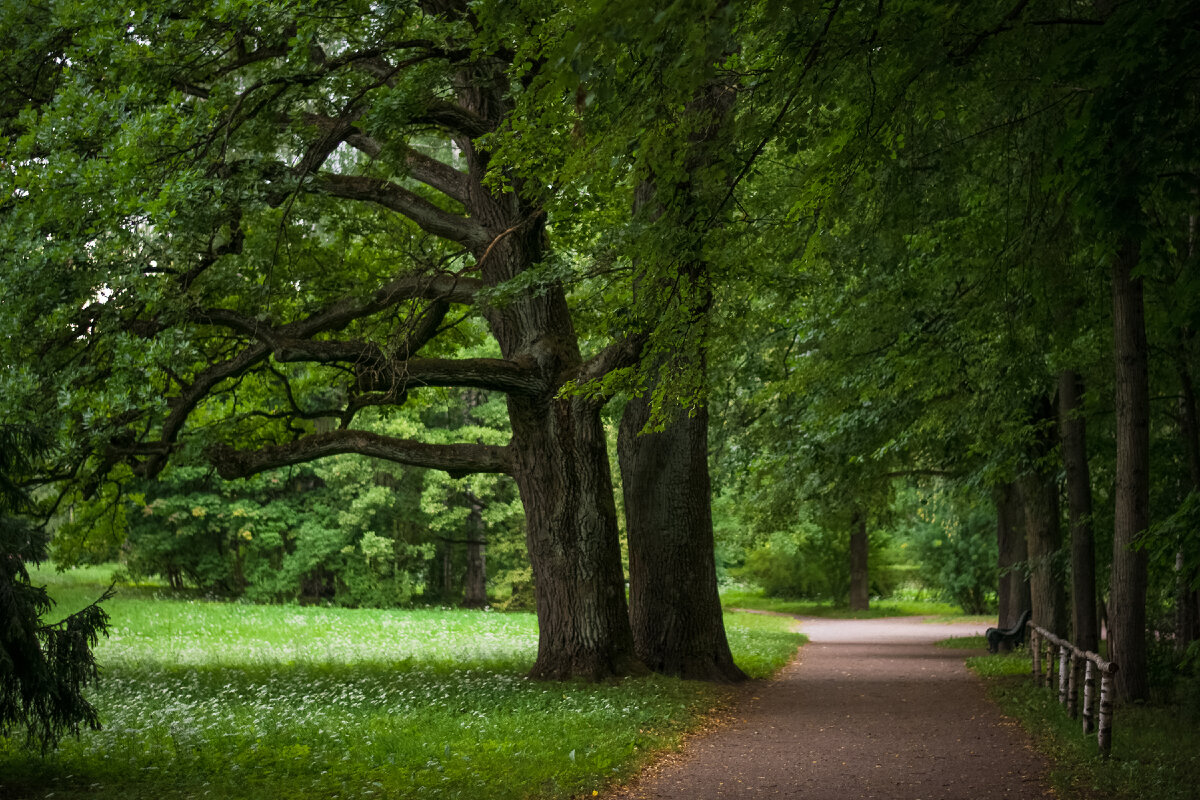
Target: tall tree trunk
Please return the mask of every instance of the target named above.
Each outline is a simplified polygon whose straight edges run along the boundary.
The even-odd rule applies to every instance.
[[[1031,608],[1034,622],[1061,636],[1066,635],[1067,620],[1064,582],[1055,562],[1062,547],[1057,483],[1053,476],[1041,471],[1036,471],[1021,478],[1019,484],[1022,504],[1024,509],[1028,561],[1030,569]]]
[[[623,484],[629,549],[631,616],[636,654],[651,670],[690,679],[731,682],[747,677],[734,663],[727,641],[717,588],[707,455],[708,415],[703,404],[691,414],[679,412],[661,432],[640,434],[650,418],[650,400],[645,395],[629,399],[620,424],[618,450]]]
[[[1050,395],[1039,398],[1032,422],[1037,428],[1037,441],[1031,453],[1034,466],[1017,481],[1024,510],[1031,589],[1031,604],[1034,621],[1061,636],[1067,633],[1067,620],[1064,578],[1059,562],[1062,542],[1058,483],[1048,464],[1054,460],[1056,440],[1056,414]]]
[[[869,544],[867,525],[867,516],[862,510],[857,510],[852,517],[850,539],[850,585],[849,606],[851,610],[867,610],[869,606],[869,571],[868,566]]]
[[[604,433],[597,407],[576,397],[540,403],[509,399],[518,464],[516,479],[526,515],[527,546],[533,568],[539,631],[538,655],[530,676],[554,679],[581,677],[594,680],[644,671],[635,656],[626,599],[614,499]]]
[[[470,507],[467,520],[467,561],[464,582],[465,595],[463,605],[468,608],[484,608],[487,604],[486,580],[487,580],[485,555],[486,527],[482,516],[483,506],[480,500],[471,492],[465,492]]]
[[[1118,694],[1125,700],[1143,700],[1149,697],[1147,662],[1146,600],[1148,579],[1148,555],[1135,547],[1138,537],[1147,529],[1149,522],[1149,418],[1148,351],[1145,326],[1142,278],[1132,275],[1140,259],[1140,248],[1134,241],[1123,241],[1113,262],[1112,277],[1115,377],[1116,457],[1116,483],[1111,590],[1109,610],[1109,656],[1119,667],[1116,679]]]
[[[1023,509],[1017,487],[1011,482],[997,487],[994,497],[997,513],[997,533],[999,560],[998,621],[1000,628],[1010,628],[1015,625],[1024,611],[1032,609],[1030,583],[1026,567],[1028,556]]]
[[[530,676],[554,679],[581,677],[593,680],[645,671],[634,656],[609,461],[599,401],[581,396],[558,397],[556,393],[508,395],[514,462],[513,473],[525,511],[527,547],[532,566],[539,628],[539,652]],[[552,379],[579,366],[579,352],[562,291],[549,291],[543,296],[488,312],[505,358],[536,363],[552,387],[559,385]]]
[[[1060,373],[1058,385],[1059,405],[1059,426],[1063,459],[1066,476],[1071,555],[1073,642],[1082,649],[1097,652],[1099,643],[1099,629],[1096,602],[1095,549],[1092,523],[1092,496],[1086,442],[1086,427],[1082,415],[1081,378],[1070,370]]]
[[[593,680],[645,671],[634,656],[609,461],[598,399],[576,395],[558,396],[565,376],[575,376],[584,364],[563,286],[552,284],[483,309],[484,316],[504,358],[518,362],[542,378],[544,391],[507,394],[514,460],[512,471],[525,512],[527,547],[532,567],[539,632],[538,654],[530,676],[548,679],[586,678]],[[489,240],[472,249],[479,275],[488,286],[500,286],[545,259],[545,213],[524,200],[521,179],[513,178],[511,191],[498,191],[485,184],[490,158],[468,134],[454,137],[470,173],[465,204],[471,219],[486,230]],[[509,86],[497,78],[505,73],[482,62],[465,69],[460,79],[459,104],[496,128],[506,123]]]
[[[647,390],[628,401],[619,428],[618,453],[624,494],[629,552],[631,618],[636,654],[651,670],[686,678],[731,682],[747,677],[734,663],[727,641],[717,589],[708,458],[708,412],[702,398],[690,413],[678,410],[659,433],[642,433],[651,415],[651,403],[663,367],[673,359],[685,361],[703,381],[707,377],[704,342],[711,299],[705,262],[700,254],[703,230],[665,263],[638,263],[639,302],[662,303],[662,297],[679,292],[684,335],[697,337],[677,352],[663,353],[679,343],[671,339],[650,364]],[[685,110],[685,122],[691,124],[684,160],[685,176],[662,187],[651,176],[641,182],[634,197],[634,211],[658,225],[690,230],[708,213],[705,197],[714,187],[693,183],[694,177],[724,154],[719,145],[735,94],[729,87],[714,83],[701,88]],[[663,284],[674,286],[673,292],[658,292]]]

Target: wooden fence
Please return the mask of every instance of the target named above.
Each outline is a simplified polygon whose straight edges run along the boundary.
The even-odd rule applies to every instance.
[[[1085,734],[1096,732],[1100,753],[1106,757],[1110,754],[1114,691],[1113,678],[1118,669],[1117,664],[1105,660],[1096,653],[1082,650],[1031,621],[1030,626],[1030,648],[1032,656],[1032,674],[1037,685],[1054,688],[1056,674],[1059,702],[1066,707],[1070,718],[1079,718],[1079,678],[1082,670],[1082,729]],[[1099,692],[1095,685],[1099,673]]]

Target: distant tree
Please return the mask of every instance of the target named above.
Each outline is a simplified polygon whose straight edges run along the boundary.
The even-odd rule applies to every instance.
[[[898,515],[897,534],[910,549],[918,564],[918,574],[925,585],[935,589],[944,599],[958,604],[966,613],[983,614],[993,609],[993,600],[997,579],[997,557],[994,524],[995,517],[988,505],[949,483],[939,481],[920,488],[907,488],[899,493],[895,507]]]

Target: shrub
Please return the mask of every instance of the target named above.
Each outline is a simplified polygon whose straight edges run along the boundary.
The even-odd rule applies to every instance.
[[[993,611],[998,559],[993,510],[990,503],[977,502],[966,492],[954,492],[943,485],[925,492],[910,488],[900,493],[896,505],[901,520],[897,527],[897,535],[916,560],[918,574],[923,584],[935,590],[941,598],[957,604],[968,614],[981,614]]]

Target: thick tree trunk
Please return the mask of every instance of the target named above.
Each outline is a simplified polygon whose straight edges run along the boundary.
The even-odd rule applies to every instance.
[[[527,528],[527,545],[534,573],[536,606],[539,623],[538,654],[531,677],[561,679],[579,676],[594,680],[642,671],[634,653],[618,539],[617,520],[603,428],[597,407],[576,397],[547,402],[531,403],[509,399],[519,465],[516,478],[524,506]]]
[[[861,511],[856,511],[852,518],[850,538],[850,585],[849,606],[851,610],[867,610],[869,606],[869,571],[868,566],[869,544],[867,525],[867,515]]]
[[[994,498],[997,511],[997,535],[999,559],[998,612],[998,623],[1001,628],[1010,628],[1015,625],[1024,611],[1032,609],[1029,577],[1026,567],[1028,556],[1023,509],[1020,500],[1019,492],[1015,484],[1007,483],[997,487]]]
[[[537,393],[513,392],[507,398],[512,433],[513,473],[525,511],[527,547],[532,567],[539,628],[539,651],[530,676],[549,679],[580,677],[593,680],[645,671],[635,657],[627,604],[612,483],[599,402],[592,398],[557,395],[565,376],[574,376],[583,362],[563,287],[551,283],[484,309],[484,315],[504,357],[539,375],[547,389]],[[473,222],[484,227],[489,241],[472,247],[477,269],[485,285],[498,286],[544,260],[545,216],[541,209],[523,201],[520,180],[513,180],[511,192],[496,192],[483,184],[488,171],[488,154],[476,148],[473,138],[463,134],[455,139],[468,165],[469,177],[465,204]],[[508,85],[494,82],[505,71],[480,64],[463,72],[458,100],[461,105],[495,128],[506,123]]]
[[[717,589],[708,464],[708,416],[703,405],[690,414],[681,412],[660,432],[639,435],[650,417],[650,402],[646,395],[629,399],[620,423],[618,449],[624,494],[629,552],[631,616],[636,655],[653,671],[690,679],[729,682],[744,680],[746,675],[735,665],[727,641]]]
[[[689,414],[679,409],[660,432],[641,434],[651,415],[651,404],[660,371],[672,358],[690,362],[703,382],[707,375],[704,351],[711,294],[707,282],[707,266],[700,252],[702,229],[680,250],[673,250],[669,258],[639,261],[635,290],[640,304],[655,307],[646,315],[660,325],[663,298],[675,295],[681,305],[666,312],[683,315],[676,329],[684,336],[697,336],[678,352],[652,360],[648,389],[628,401],[619,427],[618,452],[624,494],[629,551],[631,621],[637,656],[654,671],[694,679],[731,682],[747,677],[734,663],[727,642],[717,589],[708,462],[708,413],[702,399]],[[689,130],[682,177],[661,185],[650,174],[637,186],[633,212],[656,224],[694,231],[696,221],[712,214],[710,193],[717,187],[693,179],[725,155],[721,144],[735,95],[730,87],[715,83],[702,87],[685,110],[684,126]],[[675,348],[680,343],[672,336],[661,349]]]
[[[464,587],[465,594],[463,605],[469,608],[482,608],[487,605],[485,548],[486,528],[482,515],[482,505],[477,497],[468,492],[467,497],[470,507],[467,522],[467,560]]]
[[[1066,476],[1071,555],[1073,642],[1083,650],[1098,652],[1099,628],[1096,603],[1095,548],[1092,524],[1092,496],[1086,444],[1086,428],[1082,415],[1081,380],[1075,372],[1065,371],[1059,375],[1059,428]]]
[[[1147,662],[1146,600],[1148,579],[1148,556],[1135,547],[1138,537],[1147,529],[1149,522],[1149,418],[1148,351],[1145,327],[1142,280],[1132,274],[1140,259],[1140,250],[1136,242],[1124,241],[1113,262],[1112,279],[1115,374],[1115,410],[1117,437],[1115,509],[1109,623],[1109,658],[1119,665],[1116,681],[1118,694],[1125,700],[1143,700],[1149,697]]]
[[[1019,484],[1022,504],[1024,508],[1028,558],[1030,569],[1031,606],[1034,621],[1059,636],[1066,636],[1067,621],[1064,582],[1055,562],[1062,547],[1057,483],[1052,476],[1042,472],[1033,472],[1020,479]]]
[[[532,566],[539,631],[538,655],[530,676],[553,679],[580,677],[595,680],[645,671],[634,655],[607,447],[598,401],[580,396],[556,397],[556,392],[536,395],[509,394],[508,401],[515,465],[513,472],[525,513],[527,547]],[[577,369],[581,359],[562,290],[552,289],[489,312],[490,322],[506,358],[534,363],[548,379]],[[492,258],[506,246],[498,243]]]

